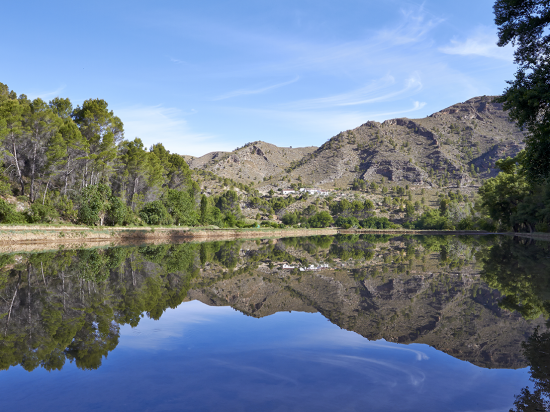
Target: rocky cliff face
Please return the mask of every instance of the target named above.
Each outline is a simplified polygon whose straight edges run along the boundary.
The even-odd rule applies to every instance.
[[[256,186],[275,187],[287,187],[292,183],[301,182],[306,185],[317,186],[324,188],[349,187],[355,179],[363,179],[369,183],[385,180],[397,184],[409,184],[430,187],[436,185],[441,187],[441,179],[447,178],[451,182],[469,185],[475,177],[485,178],[494,176],[499,172],[494,166],[495,160],[516,154],[522,149],[524,134],[509,120],[500,103],[493,103],[493,97],[482,96],[474,98],[447,108],[422,119],[392,119],[381,123],[370,121],[352,130],[348,130],[331,138],[319,148],[312,147],[296,149],[281,148],[262,142],[255,142],[229,153],[215,152],[189,161],[192,168],[209,170],[223,177],[229,177],[244,183],[255,182]]]

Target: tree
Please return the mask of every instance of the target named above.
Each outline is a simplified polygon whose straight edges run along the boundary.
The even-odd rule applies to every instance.
[[[88,157],[84,163],[83,186],[96,183],[100,181],[100,177],[104,177],[110,172],[113,162],[117,155],[117,145],[123,138],[123,124],[120,119],[107,109],[108,105],[107,102],[101,99],[90,99],[83,102],[82,107],[78,106],[73,112],[73,120],[78,126],[83,136],[86,140],[88,144]]]
[[[498,45],[502,47],[511,43],[517,47],[514,53],[515,61],[519,66],[514,80],[508,82],[509,86],[498,100],[504,104],[504,108],[510,111],[509,116],[517,122],[520,127],[527,129],[528,133],[526,140],[526,174],[530,181],[540,181],[550,176],[550,36],[550,3],[546,0],[497,0],[494,6],[495,22],[498,27]]]
[[[27,149],[30,166],[30,199],[33,203],[36,197],[35,190],[35,183],[36,175],[46,166],[45,157],[46,148],[61,126],[63,122],[50,107],[42,99],[37,98],[28,106],[24,118],[23,123],[27,137],[28,145]]]
[[[17,99],[6,99],[0,105],[0,119],[2,119],[0,123],[0,138],[1,136],[3,141],[5,138],[5,145],[11,161],[15,167],[16,174],[21,188],[21,195],[24,195],[25,189],[25,183],[23,179],[22,161],[21,154],[21,136],[23,131],[22,128],[22,114],[25,108]]]
[[[52,138],[49,143],[46,153],[48,165],[48,169],[59,170],[63,176],[64,186],[63,193],[66,197],[67,194],[69,179],[77,168],[79,160],[86,157],[87,149],[87,142],[83,139],[79,129],[73,121],[69,118],[65,118],[57,133]]]
[[[168,190],[163,197],[163,201],[169,214],[171,215],[176,225],[186,225],[190,226],[197,225],[198,221],[197,210],[196,212],[194,199],[192,199],[188,192],[171,189]]]
[[[512,225],[512,216],[516,214],[518,206],[530,192],[530,187],[523,172],[522,159],[523,153],[513,158],[502,159],[496,162],[496,166],[501,169],[501,173],[494,178],[487,179],[478,191],[481,197],[481,204],[487,211],[492,219],[506,226]]]
[[[322,228],[330,226],[334,222],[332,217],[329,212],[325,211],[323,211],[316,214],[308,219],[308,223],[311,227],[318,228]]]
[[[111,191],[110,187],[104,184],[99,184],[95,185],[89,185],[82,190],[78,215],[80,221],[85,224],[90,225],[96,225],[98,222],[102,227],[109,203],[109,199],[111,195]]]

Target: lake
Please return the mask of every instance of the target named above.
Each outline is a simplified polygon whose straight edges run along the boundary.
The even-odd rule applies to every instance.
[[[500,236],[408,236],[363,234],[176,244],[54,251],[0,255],[0,394],[3,410],[32,411],[399,411],[477,411],[548,410],[550,385],[550,334],[546,326],[550,307],[550,243]]]

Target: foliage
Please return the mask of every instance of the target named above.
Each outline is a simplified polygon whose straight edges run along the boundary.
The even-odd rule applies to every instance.
[[[332,217],[329,212],[325,211],[323,211],[316,214],[308,219],[308,223],[311,227],[316,228],[322,228],[330,226],[334,222]]]
[[[34,203],[25,213],[27,221],[30,223],[50,223],[58,219],[59,215],[56,209],[50,204],[46,204]]]
[[[550,177],[550,158],[548,154],[550,150],[550,61],[548,57],[550,53],[550,3],[546,0],[497,0],[494,6],[495,22],[499,28],[499,40],[498,45],[502,47],[512,43],[515,47],[514,55],[515,61],[519,66],[514,81],[509,81],[509,86],[498,100],[504,103],[504,108],[510,110],[509,114],[512,119],[518,122],[520,127],[526,127],[529,133],[526,138],[525,169],[526,175],[531,182],[539,182]]]
[[[139,214],[140,218],[147,224],[152,225],[171,225],[173,222],[173,218],[169,213],[163,202],[159,200],[157,200],[148,203],[140,210]]]
[[[393,223],[386,217],[370,217],[360,221],[360,227],[367,229],[394,229],[399,228],[399,225]]]
[[[16,211],[15,206],[9,203],[3,199],[0,199],[0,223],[6,223],[10,224],[17,223],[25,223],[26,221],[25,217],[23,214]]]
[[[453,230],[454,226],[452,224],[447,218],[446,216],[442,215],[440,210],[431,209],[427,209],[420,215],[418,219],[414,224],[415,228],[419,229],[430,230]]]
[[[199,217],[196,210],[194,200],[187,191],[182,191],[173,189],[169,189],[163,196],[163,202],[168,212],[173,218],[174,224],[178,225],[193,226],[199,224]]]
[[[359,223],[358,219],[352,216],[353,217],[344,217],[340,216],[335,220],[335,224],[337,227],[341,227],[345,229],[348,229],[352,227],[359,227]]]
[[[109,198],[111,195],[111,187],[101,183],[96,185],[89,185],[82,190],[79,201],[78,216],[79,221],[87,225],[97,225],[95,224],[103,225],[104,220],[108,205],[109,205]]]

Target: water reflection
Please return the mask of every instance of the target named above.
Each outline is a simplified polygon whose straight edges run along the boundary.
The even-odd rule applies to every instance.
[[[183,302],[196,300],[213,307],[229,306],[251,317],[260,318],[287,311],[318,312],[341,328],[359,333],[365,342],[383,339],[389,342],[427,344],[439,351],[483,368],[516,369],[531,365],[535,386],[522,392],[516,403],[517,410],[531,410],[521,405],[548,407],[548,372],[541,366],[541,353],[548,353],[550,339],[544,324],[550,309],[549,244],[494,237],[421,237],[358,235],[350,236],[295,238],[272,240],[217,242],[4,255],[0,257],[0,369],[20,365],[26,370],[62,370],[67,360],[83,370],[96,370],[119,344],[121,328],[135,327],[149,319],[159,319],[168,308],[176,308]],[[341,354],[323,358],[332,365],[373,365],[378,359]],[[186,323],[200,322],[200,313],[186,313]],[[138,336],[131,345],[135,348],[152,343]],[[164,330],[164,339],[180,335]],[[132,330],[136,333],[146,333],[141,326]],[[523,354],[521,343],[529,336],[525,349]]]

